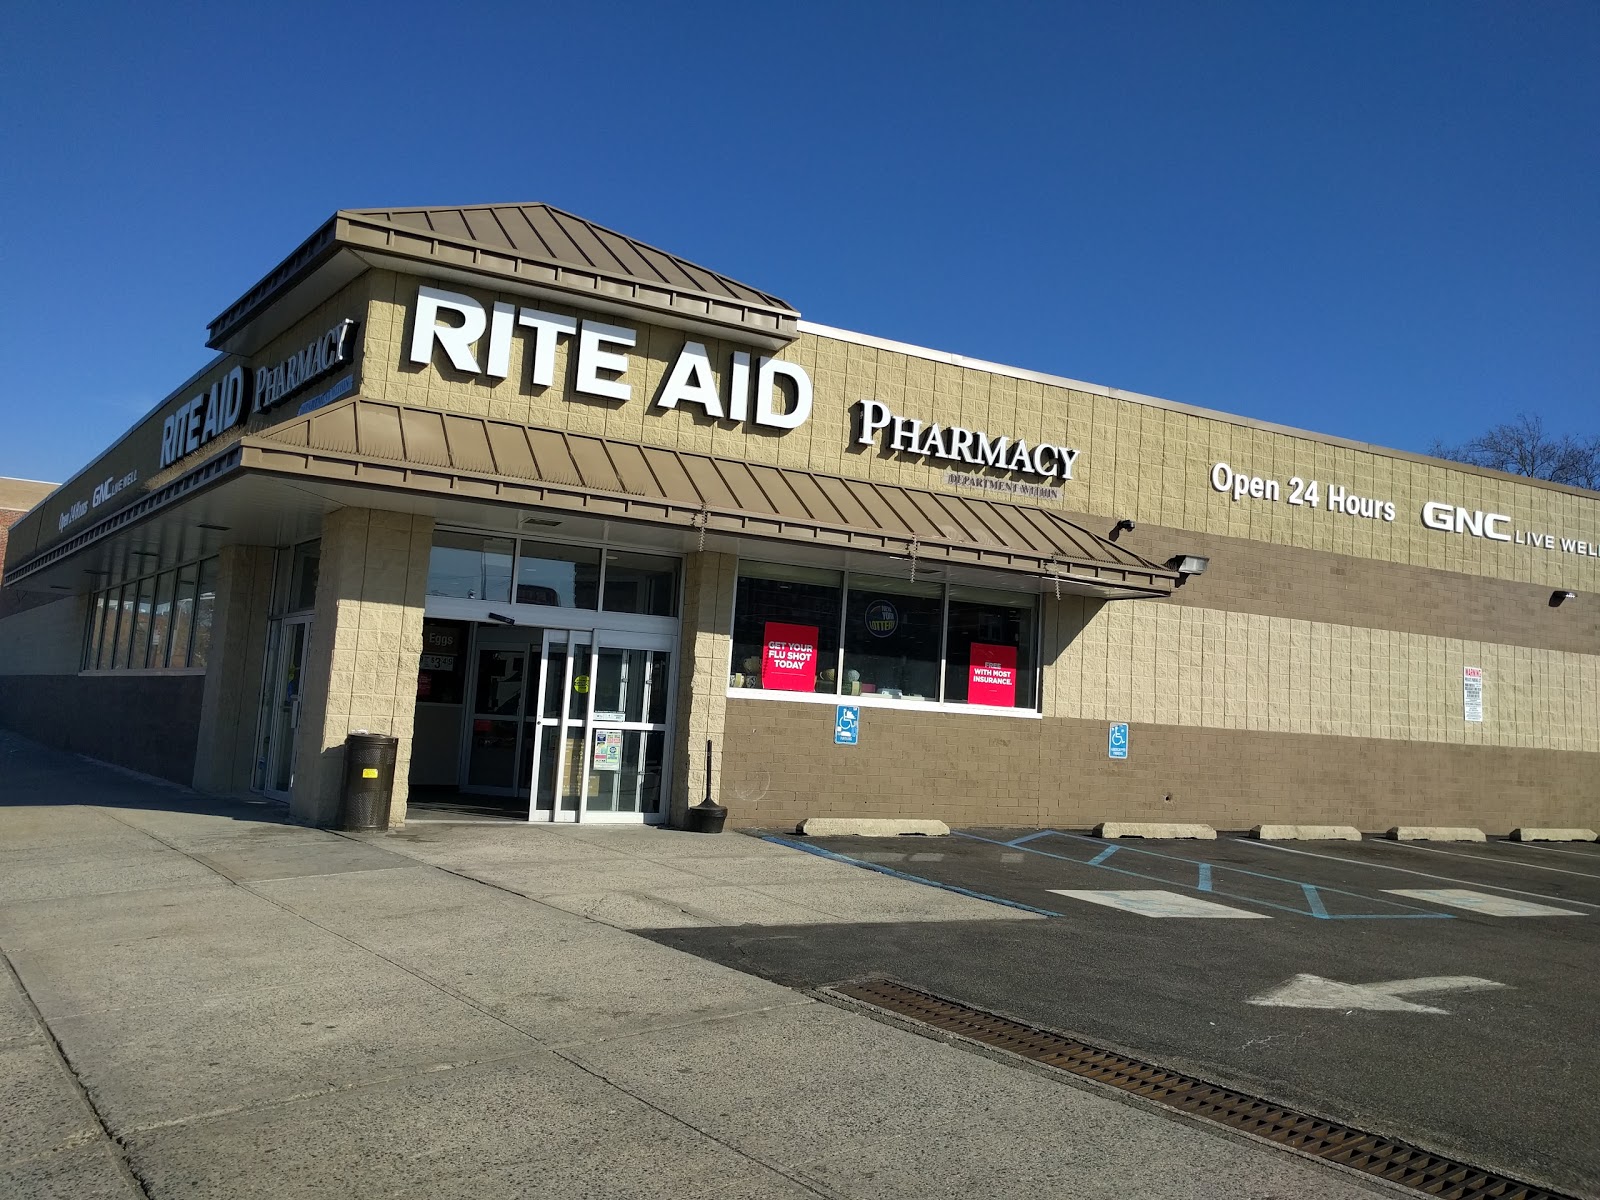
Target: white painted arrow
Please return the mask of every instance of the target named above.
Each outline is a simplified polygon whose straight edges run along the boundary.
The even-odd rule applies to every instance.
[[[1486,979],[1468,976],[1427,977],[1366,984],[1343,983],[1303,972],[1272,991],[1249,999],[1248,1004],[1263,1006],[1446,1014],[1447,1010],[1404,1000],[1402,996],[1419,993],[1499,988],[1506,985]]]

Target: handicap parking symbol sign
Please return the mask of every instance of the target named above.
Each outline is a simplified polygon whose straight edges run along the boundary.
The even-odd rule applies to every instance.
[[[1129,732],[1129,726],[1125,723],[1114,723],[1110,725],[1108,749],[1108,757],[1112,759],[1124,759],[1128,758]]]
[[[858,745],[859,735],[860,707],[855,705],[838,705],[836,709],[836,719],[834,740],[836,745]]]

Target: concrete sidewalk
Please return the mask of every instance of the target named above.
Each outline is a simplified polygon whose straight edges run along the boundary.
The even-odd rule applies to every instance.
[[[1199,1128],[813,1000],[806,995],[659,945],[626,930],[691,924],[784,925],[882,920],[1013,921],[1026,914],[851,868],[735,834],[714,838],[644,829],[419,824],[397,834],[355,838],[283,824],[272,807],[217,803],[93,766],[0,732],[0,1193],[10,1198],[559,1197],[1359,1197],[1379,1189],[1291,1154]]]

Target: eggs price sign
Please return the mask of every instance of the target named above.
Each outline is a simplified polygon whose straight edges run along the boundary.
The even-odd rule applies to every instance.
[[[1294,476],[1285,481],[1236,471],[1227,462],[1216,462],[1211,469],[1210,482],[1213,490],[1230,496],[1235,503],[1249,499],[1285,503],[1292,506],[1321,509],[1325,502],[1327,511],[1351,517],[1393,522],[1397,513],[1391,500],[1359,495],[1342,485]]]

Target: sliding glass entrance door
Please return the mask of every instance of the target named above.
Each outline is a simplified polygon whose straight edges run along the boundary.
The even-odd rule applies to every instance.
[[[529,721],[524,744],[531,744],[532,820],[641,823],[663,820],[666,807],[666,774],[671,688],[671,639],[660,636],[599,630],[545,630],[537,721]]]

